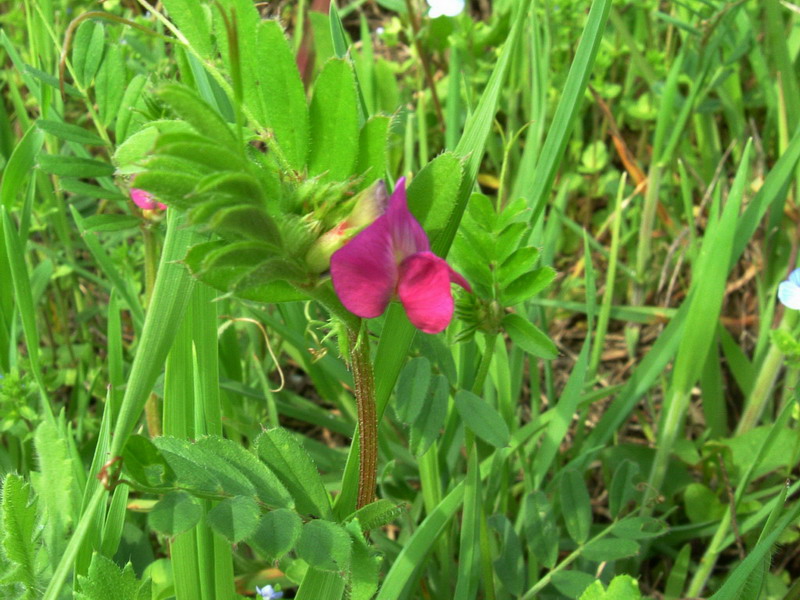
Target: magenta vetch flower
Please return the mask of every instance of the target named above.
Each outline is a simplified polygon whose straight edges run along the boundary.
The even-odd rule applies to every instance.
[[[167,206],[162,203],[155,200],[149,192],[136,188],[130,188],[130,197],[137,206],[144,210],[166,210]]]
[[[431,252],[429,242],[424,230],[407,208],[405,178],[401,178],[397,183],[385,213],[331,256],[331,273],[334,289],[345,307],[361,318],[373,318],[382,314],[391,300],[397,297],[402,304],[411,323],[425,333],[439,333],[447,327],[453,315],[454,305],[450,283],[456,283],[471,292],[468,282],[442,259]]]

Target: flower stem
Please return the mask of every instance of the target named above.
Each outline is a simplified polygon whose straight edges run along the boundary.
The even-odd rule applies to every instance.
[[[374,375],[370,354],[369,338],[361,326],[361,320],[345,309],[329,285],[317,285],[315,286],[295,286],[301,291],[322,304],[330,313],[343,321],[346,327],[350,346],[350,355],[355,387],[355,395],[357,408],[358,436],[354,442],[359,447],[359,478],[356,509],[360,508],[372,502],[374,498],[377,478],[378,449],[377,444],[378,433]]]
[[[355,394],[357,406],[359,443],[359,479],[357,501],[357,509],[361,508],[374,500],[377,475],[378,449],[377,444],[377,418],[375,402],[375,388],[373,371],[370,355],[368,335],[364,334],[360,335],[355,331],[349,329],[349,335],[351,347],[351,357],[355,388]]]
[[[150,223],[145,223],[142,228],[144,241],[145,257],[145,306],[149,307],[151,298],[155,283],[159,260],[159,255],[158,242]],[[157,396],[153,393],[150,393],[145,405],[145,414],[148,433],[153,438],[162,435],[162,425]]]

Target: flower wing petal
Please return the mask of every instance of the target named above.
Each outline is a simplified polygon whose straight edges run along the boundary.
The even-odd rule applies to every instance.
[[[454,303],[450,287],[452,270],[445,260],[430,252],[420,252],[405,259],[400,266],[398,288],[398,296],[412,324],[423,332],[433,334],[443,331],[451,320],[454,309]]]
[[[781,303],[790,309],[800,310],[800,286],[796,285],[792,280],[790,275],[790,280],[781,282],[778,288],[778,297]]]
[[[389,202],[385,215],[390,228],[394,255],[398,263],[415,253],[429,251],[430,245],[425,231],[417,220],[408,209],[405,185],[405,177],[398,180]]]
[[[385,214],[356,236],[331,256],[331,274],[334,290],[345,307],[354,314],[363,318],[373,318],[382,314],[393,296],[397,281],[397,268],[391,242],[392,237],[387,217]]]

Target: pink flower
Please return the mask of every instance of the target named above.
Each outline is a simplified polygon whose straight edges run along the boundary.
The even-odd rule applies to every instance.
[[[167,206],[160,202],[154,200],[151,194],[143,190],[136,188],[130,188],[130,197],[137,206],[144,210],[153,210],[157,209],[162,210],[166,210]]]
[[[331,256],[331,273],[334,289],[345,307],[361,318],[374,318],[383,313],[391,300],[397,297],[402,304],[411,323],[423,332],[434,334],[443,331],[450,322],[454,310],[451,283],[456,283],[471,292],[468,282],[450,267],[445,260],[432,253],[428,239],[422,227],[408,210],[405,189],[405,179],[401,178],[397,183],[385,213]]]

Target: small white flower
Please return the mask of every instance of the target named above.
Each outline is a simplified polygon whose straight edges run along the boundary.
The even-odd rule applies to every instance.
[[[440,16],[444,16],[453,17],[458,15],[465,9],[465,0],[427,0],[430,7],[429,16],[431,18],[436,18]]]
[[[791,272],[787,280],[780,283],[778,289],[778,297],[781,303],[790,309],[800,310],[800,267]]]
[[[267,585],[262,588],[256,587],[256,593],[260,595],[263,600],[275,600],[283,598],[283,592],[277,592],[273,589],[272,585]]]

